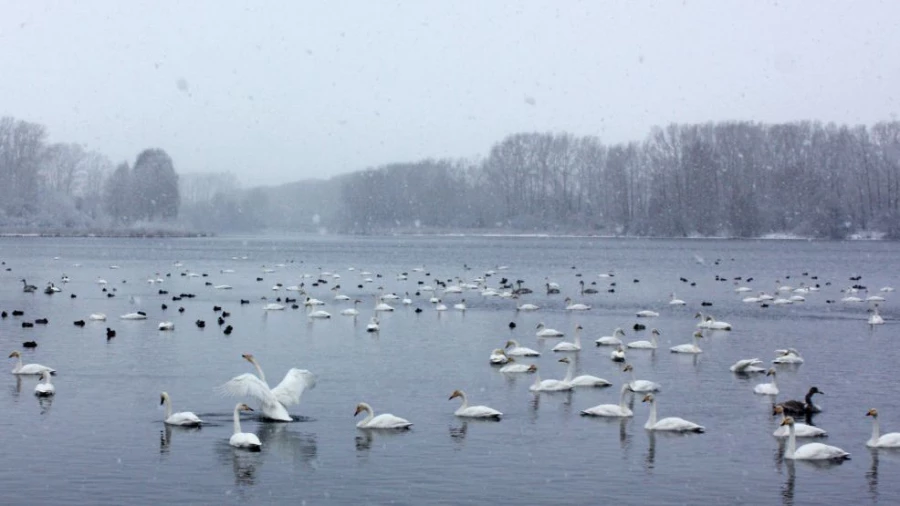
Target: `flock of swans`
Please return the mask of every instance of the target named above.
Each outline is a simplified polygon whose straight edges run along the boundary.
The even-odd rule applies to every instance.
[[[579,411],[584,416],[623,418],[636,416],[627,401],[629,395],[637,394],[647,409],[646,430],[685,433],[703,433],[707,429],[703,425],[675,416],[657,418],[657,396],[663,387],[656,382],[635,378],[634,365],[626,360],[630,353],[655,353],[659,348],[660,329],[651,328],[649,338],[626,342],[623,327],[615,328],[611,334],[594,339],[594,346],[584,349],[581,337],[584,327],[576,324],[571,342],[564,332],[539,323],[533,332],[536,340],[559,340],[549,351],[562,356],[556,361],[568,367],[562,379],[542,379],[537,364],[524,362],[542,355],[539,351],[523,346],[516,339],[507,339],[503,347],[492,349],[488,362],[505,375],[531,374],[535,378],[527,390],[536,394],[613,386],[614,381],[587,374],[575,375],[573,354],[590,353],[601,347],[611,350],[609,356],[626,379],[618,389],[618,404],[598,404]],[[813,395],[823,393],[813,386],[802,401],[792,400],[775,404],[774,400],[780,393],[776,380],[779,365],[804,363],[804,359],[796,348],[778,349],[769,369],[758,357],[736,360],[729,370],[736,374],[760,374],[767,378],[753,387],[753,393],[773,398],[773,415],[782,415],[782,422],[772,436],[788,439],[784,455],[786,459],[834,461],[849,458],[849,453],[837,447],[818,443],[808,443],[797,448],[797,438],[825,437],[828,432],[816,426],[795,421],[795,417],[808,417],[822,409],[813,402]],[[281,423],[295,420],[287,409],[299,404],[304,393],[316,386],[316,375],[305,369],[291,368],[275,387],[269,387],[264,371],[253,355],[244,353],[241,357],[254,367],[256,373],[245,373],[234,377],[217,388],[218,393],[254,402],[256,409],[241,400],[233,408],[233,431],[228,443],[237,448],[260,450],[261,444],[256,434],[243,432],[240,413],[258,411],[263,418]],[[408,292],[403,296],[381,290],[374,295],[373,315],[366,327],[367,332],[381,332],[378,313],[394,311],[392,304],[432,306],[433,311],[466,311],[470,307],[464,298],[449,307],[443,303],[443,297],[464,295],[468,292],[480,292],[482,296],[506,298],[516,312],[534,312],[542,309],[538,304],[521,302],[531,291],[523,288],[521,279],[515,285],[503,279],[496,287],[488,282],[499,271],[491,271],[472,280],[457,279],[456,283],[419,284],[414,287],[416,303]],[[698,322],[689,342],[669,347],[671,354],[703,354],[701,343],[708,334],[732,331],[732,324],[697,311]],[[409,430],[415,423],[389,413],[376,414],[370,403],[359,402],[353,415],[367,414],[355,424],[358,429]],[[775,296],[764,292],[741,299],[746,304],[777,305],[801,303],[819,288],[805,285],[795,289],[776,282]],[[8,357],[16,359],[12,374],[41,376],[33,392],[39,396],[52,396],[56,392],[51,379],[56,369],[35,363],[24,364],[20,351],[12,351]],[[454,390],[448,400],[461,399],[461,405],[454,413],[457,417],[502,420],[503,413],[487,405],[470,405],[465,391]],[[159,403],[165,407],[164,424],[178,426],[201,426],[205,422],[191,411],[173,412],[169,393],[161,392]],[[302,303],[309,319],[328,319],[327,303],[310,295],[303,285],[279,285],[272,290],[284,288],[306,296]],[[871,409],[864,415],[872,418],[872,435],[865,445],[875,448],[900,448],[900,432],[880,434],[877,410]],[[884,324],[877,305],[885,300],[883,294],[860,298],[856,287],[845,289],[841,303],[872,303],[869,325]],[[352,303],[354,307],[341,310],[339,315],[357,318],[360,299],[336,292],[333,303]],[[565,297],[561,310],[574,313],[594,310],[593,306]],[[634,312],[634,317],[642,321],[652,321],[660,313],[649,308]],[[276,302],[266,300],[263,310],[278,311],[287,308],[279,296]],[[143,310],[120,315],[122,320],[144,320],[149,317]],[[547,280],[545,287],[548,297],[561,292],[561,285]],[[581,296],[600,293],[579,280]],[[173,331],[176,327],[170,320],[158,323],[159,331]],[[670,306],[680,307],[688,304],[671,293]],[[38,288],[22,279],[23,292],[34,293]],[[106,322],[106,314],[93,313],[87,319]],[[50,295],[61,290],[50,282],[45,293]],[[742,297],[752,289],[742,286],[734,290]],[[107,280],[98,279],[96,283],[106,291]],[[217,284],[214,289],[229,290],[231,285]],[[367,282],[373,282],[370,273],[360,273]],[[164,283],[158,275],[147,282]],[[641,324],[635,324],[635,329],[647,328]],[[885,294],[893,290],[886,287],[881,291]],[[320,278],[331,274],[320,271]],[[294,302],[287,296],[284,303]],[[84,320],[74,323],[83,327]]]

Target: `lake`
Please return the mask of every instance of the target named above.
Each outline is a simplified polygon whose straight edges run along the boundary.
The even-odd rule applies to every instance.
[[[0,310],[25,312],[0,320],[0,343],[5,354],[19,350],[25,360],[55,367],[56,396],[41,400],[32,394],[38,378],[6,374],[0,397],[0,422],[7,460],[0,470],[3,503],[131,504],[170,503],[273,504],[834,504],[892,502],[900,495],[900,452],[869,450],[870,408],[879,408],[882,432],[900,431],[900,399],[892,379],[898,364],[896,295],[878,289],[900,285],[900,243],[852,242],[609,239],[578,237],[409,237],[262,236],[182,239],[0,238]],[[783,460],[784,444],[771,435],[778,426],[770,398],[753,394],[754,384],[771,381],[762,375],[739,377],[727,369],[738,359],[759,357],[768,367],[778,348],[796,347],[806,360],[801,366],[777,366],[778,400],[800,399],[813,384],[825,392],[813,423],[829,432],[824,442],[850,451],[852,459],[835,466]],[[235,399],[218,394],[215,387],[254,368],[240,356],[252,352],[274,386],[292,366],[314,372],[318,382],[291,411],[294,423],[266,422],[253,413],[243,415],[242,430],[259,435],[262,451],[253,453],[229,447]],[[677,416],[704,425],[704,434],[674,435],[644,430],[649,410],[639,394],[628,396],[634,418],[606,420],[579,416],[581,410],[601,403],[618,403],[620,385],[628,379],[606,348],[592,342],[618,327],[626,329],[625,341],[649,338],[649,328],[660,329],[659,350],[626,352],[637,376],[663,385],[656,398],[660,417]],[[577,372],[608,378],[613,387],[535,394],[529,391],[533,375],[504,375],[487,361],[490,353],[511,338],[543,354],[534,360],[543,379],[564,377],[567,367],[557,359],[569,355]],[[489,273],[487,287],[520,280],[535,292],[516,299],[482,295],[478,289],[440,296],[450,309],[436,312],[421,284],[470,282]],[[358,401],[412,421],[412,430],[397,433],[357,430],[353,414]],[[743,302],[735,283],[772,294],[780,286],[820,286],[801,303],[763,306]],[[673,355],[668,348],[691,341],[700,310],[733,324],[732,332],[705,331],[699,355]],[[159,400],[161,391],[170,393],[175,411],[192,410],[207,422],[200,430],[165,427]],[[455,389],[465,390],[472,404],[485,404],[504,412],[500,422],[456,418],[459,399],[447,400]],[[884,326],[867,325],[869,303],[842,303],[843,290],[856,283],[870,288],[858,295],[883,295]],[[381,331],[365,332],[377,293],[409,294],[414,303],[379,314]],[[323,300],[332,319],[310,320],[302,304],[304,295],[284,288],[302,283],[309,296]],[[558,341],[571,339],[574,326],[582,325],[582,352],[561,354],[549,351]],[[333,287],[360,302],[356,319],[338,313],[353,304],[335,301]],[[299,309],[264,311],[277,297],[299,297]],[[563,339],[537,339],[534,332],[539,322],[567,333]],[[234,332],[225,336],[213,305],[229,311]],[[565,296],[593,307],[587,311],[565,311]],[[148,313],[147,321],[121,321],[118,316],[140,310]],[[94,313],[106,313],[109,321],[72,325]],[[516,312],[516,305],[528,302],[541,306],[536,312]],[[41,290],[51,280],[63,291],[47,296]],[[561,294],[546,294],[546,282],[559,283]],[[636,318],[637,310],[659,311],[656,318]],[[157,331],[160,321],[173,321],[174,331]],[[580,280],[599,293],[580,295]],[[40,289],[24,294],[22,278]],[[671,292],[687,305],[668,305]],[[22,328],[39,317],[50,323]],[[637,322],[648,325],[644,332],[631,330]],[[452,309],[464,297],[467,311]]]

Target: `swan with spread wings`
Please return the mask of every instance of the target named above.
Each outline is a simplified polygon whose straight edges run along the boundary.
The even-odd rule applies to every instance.
[[[260,402],[260,409],[264,417],[272,420],[289,422],[293,420],[285,407],[299,404],[301,396],[305,391],[313,388],[316,383],[316,376],[308,370],[292,368],[288,371],[283,380],[274,388],[269,387],[261,367],[252,354],[243,354],[242,358],[253,364],[258,372],[258,376],[248,373],[242,374],[231,379],[219,388],[219,392],[233,396],[251,397]]]

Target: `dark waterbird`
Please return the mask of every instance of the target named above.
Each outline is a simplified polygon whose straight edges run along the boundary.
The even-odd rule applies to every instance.
[[[75,326],[82,327],[86,326],[85,325],[85,321],[82,319],[83,320],[78,320],[73,322]]]
[[[108,327],[107,326],[106,333],[107,340],[109,340],[115,337],[116,337],[116,331]]]

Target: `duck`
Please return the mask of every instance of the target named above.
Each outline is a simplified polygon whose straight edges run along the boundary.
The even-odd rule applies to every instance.
[[[630,374],[630,380],[626,385],[630,391],[639,393],[656,392],[660,390],[660,384],[647,380],[638,380],[634,379],[634,372],[632,364],[628,364],[623,368],[623,372]]]
[[[640,340],[627,343],[627,348],[634,349],[649,349],[653,350],[657,349],[658,345],[657,339],[660,334],[659,330],[654,327],[651,331],[651,341],[644,340]]]
[[[404,430],[409,429],[413,424],[407,420],[396,416],[390,413],[386,413],[375,416],[372,407],[368,404],[364,402],[359,402],[354,413],[354,417],[363,412],[368,412],[367,416],[355,425],[361,429],[381,429]]]
[[[623,344],[621,338],[625,336],[625,332],[620,328],[616,328],[614,331],[612,336],[603,336],[594,341],[597,346],[606,345],[617,346]]]
[[[505,352],[507,356],[531,356],[533,357],[540,356],[540,352],[526,347],[521,347],[517,341],[511,339],[506,342],[505,348],[506,350]]]
[[[878,414],[877,410],[873,408],[866,413],[866,416],[871,416],[873,421],[872,437],[866,442],[866,446],[872,448],[900,448],[900,432],[894,432],[882,435],[880,435],[880,429],[878,419]]]
[[[16,364],[12,370],[12,374],[21,375],[39,375],[46,371],[51,374],[55,374],[55,369],[39,364],[25,364],[23,365],[20,352],[18,351],[14,351],[10,353],[8,358],[16,358],[17,360]]]
[[[51,381],[51,373],[47,371],[41,371],[41,378],[42,382],[38,383],[35,387],[34,392],[36,396],[43,397],[47,397],[55,395],[55,387]]]
[[[251,451],[261,451],[261,442],[255,434],[242,432],[240,422],[240,412],[243,411],[253,412],[254,410],[244,403],[238,403],[235,407],[233,416],[234,424],[234,431],[229,441],[230,445],[237,448],[247,449]]]
[[[169,425],[193,427],[200,426],[203,422],[197,415],[192,412],[180,412],[172,413],[171,401],[168,392],[162,392],[160,396],[160,405],[165,405],[165,416],[164,423]]]
[[[466,395],[462,390],[454,390],[448,400],[451,400],[458,397],[462,398],[462,405],[454,413],[457,417],[472,418],[493,419],[498,420],[502,417],[502,413],[492,408],[483,405],[469,406]]]
[[[555,345],[552,349],[552,351],[557,352],[577,352],[581,350],[580,332],[584,328],[580,325],[576,325],[574,332],[574,338],[573,342],[562,341]]]
[[[115,337],[116,337],[116,331],[108,327],[107,326],[106,333],[107,340],[111,339]]]
[[[693,333],[693,343],[677,345],[669,349],[674,353],[697,354],[702,353],[702,349],[698,345],[698,339],[703,338],[702,332],[698,330]]]
[[[795,423],[793,418],[789,416],[782,421],[781,425],[787,425],[789,432],[787,447],[784,454],[784,459],[801,460],[831,460],[838,461],[850,459],[849,453],[837,447],[818,443],[809,443],[797,448],[796,443]]]
[[[706,428],[695,423],[676,417],[668,417],[661,420],[657,421],[657,414],[655,396],[652,394],[647,394],[641,401],[650,403],[650,415],[644,427],[646,430],[655,431],[689,432],[704,433]]]
[[[754,393],[761,395],[777,396],[779,392],[776,381],[776,372],[774,368],[767,370],[766,376],[772,376],[772,383],[763,383],[755,385],[754,389]]]
[[[505,364],[509,361],[509,357],[505,353],[503,349],[493,349],[489,357],[489,361],[491,365],[498,365]]]
[[[818,427],[801,423],[795,423],[795,431],[796,437],[826,437],[828,432]],[[789,437],[789,431],[787,426],[781,425],[773,432],[773,436],[778,438]],[[782,422],[787,415],[782,405],[778,404],[773,407],[773,415],[782,414]]]
[[[626,384],[621,386],[620,393],[620,400],[619,404],[601,404],[581,411],[581,416],[614,417],[619,417],[621,418],[633,416],[633,411],[626,406],[626,393],[629,391]]]
[[[625,348],[621,345],[620,345],[610,353],[610,357],[612,361],[617,362],[624,362],[626,358],[625,355]]]
[[[499,372],[504,373],[533,373],[537,371],[537,366],[533,364],[522,364],[516,363],[513,357],[509,357],[507,362],[504,366],[499,369]]]
[[[730,371],[736,373],[745,373],[768,372],[765,368],[759,366],[763,362],[758,358],[753,358],[749,359],[743,359],[739,360],[729,368]]]
[[[567,357],[558,360],[568,365],[566,377],[562,381],[574,387],[606,387],[611,386],[612,383],[605,379],[591,375],[580,375],[573,378],[574,368],[574,363]]]
[[[797,350],[793,348],[787,348],[789,349],[776,350],[777,357],[771,361],[776,364],[800,364],[804,363],[804,360]]]
[[[542,338],[563,337],[564,333],[555,329],[546,327],[543,322],[539,322],[537,326],[536,337]]]
[[[821,408],[812,402],[812,398],[814,394],[819,394],[824,395],[824,392],[820,391],[816,386],[812,386],[806,394],[803,402],[795,400],[790,400],[783,403],[782,404],[784,411],[789,415],[803,415],[821,412]]]

